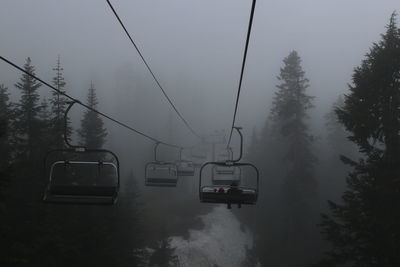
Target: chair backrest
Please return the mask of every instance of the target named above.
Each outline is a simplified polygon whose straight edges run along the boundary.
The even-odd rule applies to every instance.
[[[114,204],[117,200],[120,184],[119,160],[113,152],[101,149],[90,150],[82,149],[56,149],[48,152],[44,160],[45,173],[49,179],[44,194],[43,200],[47,202],[58,203],[81,204]]]
[[[241,175],[241,171],[240,167],[234,166],[213,166],[212,169],[212,183],[222,185],[222,184],[227,185],[229,185],[235,182],[240,185]]]
[[[118,171],[117,167],[114,163],[110,162],[103,162],[81,161],[57,161],[52,164],[50,171],[50,180],[51,184],[62,185],[103,185],[118,186]]]
[[[176,186],[178,179],[178,172],[177,167],[174,163],[160,162],[151,162],[146,164],[145,171],[145,184],[149,186]]]

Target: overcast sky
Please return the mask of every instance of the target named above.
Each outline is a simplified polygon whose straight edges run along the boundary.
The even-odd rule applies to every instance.
[[[1,0],[0,17],[0,54],[22,66],[27,55],[31,57],[38,75],[50,82],[57,56],[60,53],[69,92],[79,98],[84,98],[91,79],[97,85],[102,109],[154,135],[164,126],[170,108],[117,22],[105,0],[64,0]],[[114,6],[161,83],[174,100],[178,108],[194,128],[201,133],[211,132],[215,129],[228,129],[231,122],[244,47],[251,0],[112,0]],[[253,126],[260,126],[267,116],[283,58],[292,50],[298,51],[311,86],[309,92],[316,97],[316,114],[322,114],[339,94],[346,92],[353,68],[358,65],[374,41],[378,41],[393,11],[400,11],[400,0],[257,0],[253,28],[238,115],[238,124],[246,127],[246,131],[249,135]],[[144,88],[120,90],[116,73],[122,69],[132,71],[132,78],[140,81]],[[21,74],[0,61],[0,81],[14,91],[13,84]],[[133,109],[128,105],[134,101],[145,102],[139,116],[132,116]],[[149,90],[148,97],[134,100],[144,94],[138,90]],[[155,123],[142,123],[141,116]],[[183,128],[175,117],[177,127]],[[42,87],[43,94],[48,89]]]

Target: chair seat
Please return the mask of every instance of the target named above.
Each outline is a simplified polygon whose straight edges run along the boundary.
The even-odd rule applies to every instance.
[[[232,170],[218,170],[217,168],[216,173],[216,174],[223,175],[233,175],[236,173]]]
[[[158,178],[157,178],[147,178],[146,181],[146,186],[176,186],[177,183],[177,179]]]
[[[194,172],[195,174],[194,170],[178,170],[178,176],[194,176]]]
[[[54,186],[54,185],[49,188],[49,193],[53,195],[59,195],[82,196],[92,196],[107,197],[111,197],[115,195],[117,191],[117,187],[115,186],[88,186],[76,185],[72,185]]]
[[[178,166],[178,176],[193,176],[195,173],[195,169],[193,165],[191,166]]]
[[[72,195],[58,195],[46,194],[44,198],[44,201],[50,203],[55,203],[76,204],[94,204],[107,205],[111,205],[115,203],[116,201],[116,197],[112,196],[94,196]]]
[[[238,187],[239,188],[234,188],[227,186],[223,187],[219,186],[206,186],[201,188],[200,197],[202,202],[213,203],[221,203],[225,204],[229,203],[234,204],[255,204],[257,200],[257,193],[255,189]]]

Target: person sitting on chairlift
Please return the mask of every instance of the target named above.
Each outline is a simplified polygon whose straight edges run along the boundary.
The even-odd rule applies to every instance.
[[[234,195],[242,194],[243,190],[239,189],[238,184],[237,182],[232,182],[232,184],[231,184],[229,189],[227,190],[227,194]],[[228,202],[227,204],[227,208],[230,209],[231,209],[231,203]],[[238,208],[241,208],[241,203],[236,203],[238,204]]]
[[[241,194],[243,191],[240,189],[239,188],[238,184],[235,180],[230,186],[230,187],[227,191],[228,194]]]

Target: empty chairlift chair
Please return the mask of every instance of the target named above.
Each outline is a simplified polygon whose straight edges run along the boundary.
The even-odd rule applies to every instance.
[[[146,179],[145,182],[146,186],[174,187],[177,185],[178,177],[177,172],[177,168],[175,164],[163,162],[152,162],[147,164],[146,165],[145,175]]]
[[[48,178],[48,183],[45,189],[43,198],[44,202],[57,203],[84,204],[115,204],[117,200],[120,186],[119,158],[114,153],[108,150],[100,149],[87,149],[83,147],[71,145],[66,137],[66,133],[67,116],[68,112],[76,102],[71,102],[65,112],[64,117],[64,140],[69,149],[58,149],[50,151],[46,154],[44,161],[44,172]]]
[[[226,162],[227,164],[223,166],[213,166],[212,171],[212,178],[213,184],[230,184],[233,182],[240,183],[241,174],[241,170],[240,167],[238,167],[230,166],[233,160],[233,152],[231,148],[229,148],[223,153],[219,153],[217,157],[217,161],[220,162]]]
[[[177,163],[178,176],[194,176],[195,171],[195,167],[193,162],[192,161],[188,161],[182,160]]]
[[[118,158],[112,152],[105,150],[86,150],[82,151],[70,150],[57,150],[72,159],[55,160],[51,164],[45,163],[48,172],[49,180],[44,195],[43,200],[47,202],[57,203],[94,204],[114,204],[117,200],[120,185],[119,166]],[[95,155],[103,154],[107,154],[112,156],[104,159],[102,157],[94,161]],[[49,153],[47,158],[51,158],[54,153]]]
[[[157,148],[160,143],[156,143],[154,150],[155,156],[155,161],[147,163],[145,167],[145,186],[172,187],[176,187],[178,180],[178,172],[177,167],[175,163],[168,162],[164,162],[157,160]]]
[[[181,148],[180,151],[180,160],[176,162],[177,169],[178,173],[178,176],[194,176],[195,172],[195,167],[193,162],[188,160],[183,160],[182,157],[182,152],[183,148]]]

